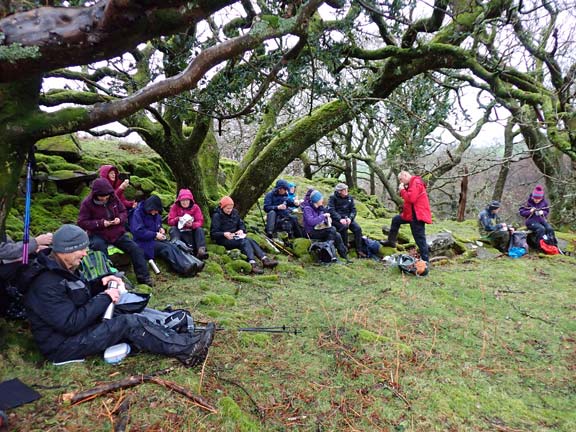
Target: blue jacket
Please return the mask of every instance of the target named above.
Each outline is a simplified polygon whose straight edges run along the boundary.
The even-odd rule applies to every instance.
[[[478,218],[479,226],[479,231],[481,235],[485,236],[492,232],[501,230],[503,226],[500,218],[498,214],[492,212],[487,206],[479,215],[479,220]]]
[[[158,196],[152,195],[145,201],[141,202],[133,213],[130,222],[130,231],[132,232],[134,240],[144,252],[146,259],[154,259],[154,244],[156,240],[156,234],[162,226],[162,219],[161,215],[162,209],[162,203]],[[155,215],[148,213],[152,210],[157,210],[159,213]]]
[[[264,211],[267,213],[273,210],[275,210],[279,216],[287,216],[291,214],[290,207],[296,207],[293,198],[290,198],[288,194],[280,195],[278,191],[281,187],[288,191],[289,185],[285,180],[278,180],[273,190],[269,192],[265,195],[264,204]],[[287,204],[287,209],[283,210],[279,210],[278,206],[283,204]]]

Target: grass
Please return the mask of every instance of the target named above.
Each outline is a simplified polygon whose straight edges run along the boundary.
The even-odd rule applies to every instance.
[[[338,430],[447,431],[571,431],[576,429],[575,395],[576,321],[574,258],[531,255],[519,260],[502,258],[436,265],[428,278],[407,277],[374,261],[356,260],[352,265],[306,266],[301,273],[280,273],[278,282],[262,284],[232,282],[221,275],[201,274],[193,279],[180,279],[164,273],[150,304],[160,307],[170,304],[191,309],[198,321],[216,320],[229,330],[218,332],[203,372],[180,367],[175,360],[144,354],[132,355],[117,366],[106,365],[101,358],[89,358],[85,363],[56,367],[42,362],[24,324],[4,324],[7,339],[2,348],[1,379],[18,377],[42,393],[42,399],[11,411],[12,430],[113,430],[111,410],[125,397],[130,396],[130,430],[214,430],[231,431]],[[218,407],[218,414],[206,414],[180,395],[152,384],[145,384],[71,407],[61,401],[61,394],[139,373],[148,373],[176,365],[175,370],[163,378],[176,382],[207,398]],[[303,333],[295,335],[236,332],[234,327],[297,325]]]

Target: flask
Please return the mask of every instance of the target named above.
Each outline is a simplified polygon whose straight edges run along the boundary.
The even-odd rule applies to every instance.
[[[104,313],[103,320],[108,320],[112,318],[114,312],[114,308],[115,306],[114,302],[111,302]],[[116,281],[112,280],[112,281],[108,282],[107,288],[110,289],[118,289],[118,284]]]
[[[160,270],[157,265],[153,259],[149,259],[149,261],[148,261],[151,267],[155,274],[159,274],[160,272]]]

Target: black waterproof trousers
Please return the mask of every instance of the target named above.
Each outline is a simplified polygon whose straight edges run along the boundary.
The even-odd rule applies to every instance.
[[[328,228],[317,230],[316,229],[309,233],[308,232],[309,239],[320,240],[325,241],[330,240],[334,241],[334,244],[339,254],[342,258],[346,259],[348,251],[344,243],[340,234],[334,226]]]
[[[354,244],[357,251],[362,251],[362,230],[358,223],[353,221],[348,225],[344,225],[337,221],[333,221],[334,226],[341,236],[343,241],[346,246],[348,246],[348,230],[352,231],[354,238]]]
[[[421,259],[427,262],[429,261],[429,251],[425,231],[425,223],[417,220],[409,221],[404,220],[400,215],[397,215],[392,218],[390,232],[388,236],[388,241],[395,244],[396,243],[399,230],[402,224],[410,224],[411,232],[418,247]]]
[[[256,257],[261,259],[265,254],[258,244],[258,243],[251,239],[247,237],[243,239],[233,240],[224,239],[216,242],[229,250],[232,249],[239,249],[243,254],[247,256],[248,261],[255,261]]]
[[[194,253],[197,254],[200,247],[206,247],[205,234],[201,227],[193,230],[186,231],[182,231],[175,227],[171,227],[169,231],[171,241],[172,240],[181,240],[194,249]]]
[[[136,277],[139,283],[146,283],[150,278],[146,260],[142,249],[125,233],[117,240],[113,244],[114,246],[130,255]],[[101,251],[107,255],[108,244],[104,239],[97,235],[90,236],[90,248],[93,250],[97,250]]]
[[[118,343],[124,342],[141,351],[175,357],[188,354],[192,348],[201,338],[201,334],[179,333],[173,330],[156,324],[141,316],[133,314],[117,315],[111,319],[90,327],[78,334],[69,337],[54,351],[48,357],[50,361],[59,362],[82,359],[88,356],[102,353],[109,347]]]

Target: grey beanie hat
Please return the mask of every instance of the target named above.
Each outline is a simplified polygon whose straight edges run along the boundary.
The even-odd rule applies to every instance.
[[[338,183],[335,187],[335,191],[337,192],[348,189],[348,185],[347,185],[343,183]]]
[[[69,224],[64,224],[53,234],[52,248],[53,252],[60,253],[71,253],[88,247],[89,243],[89,239],[87,233],[81,228],[75,225]]]

